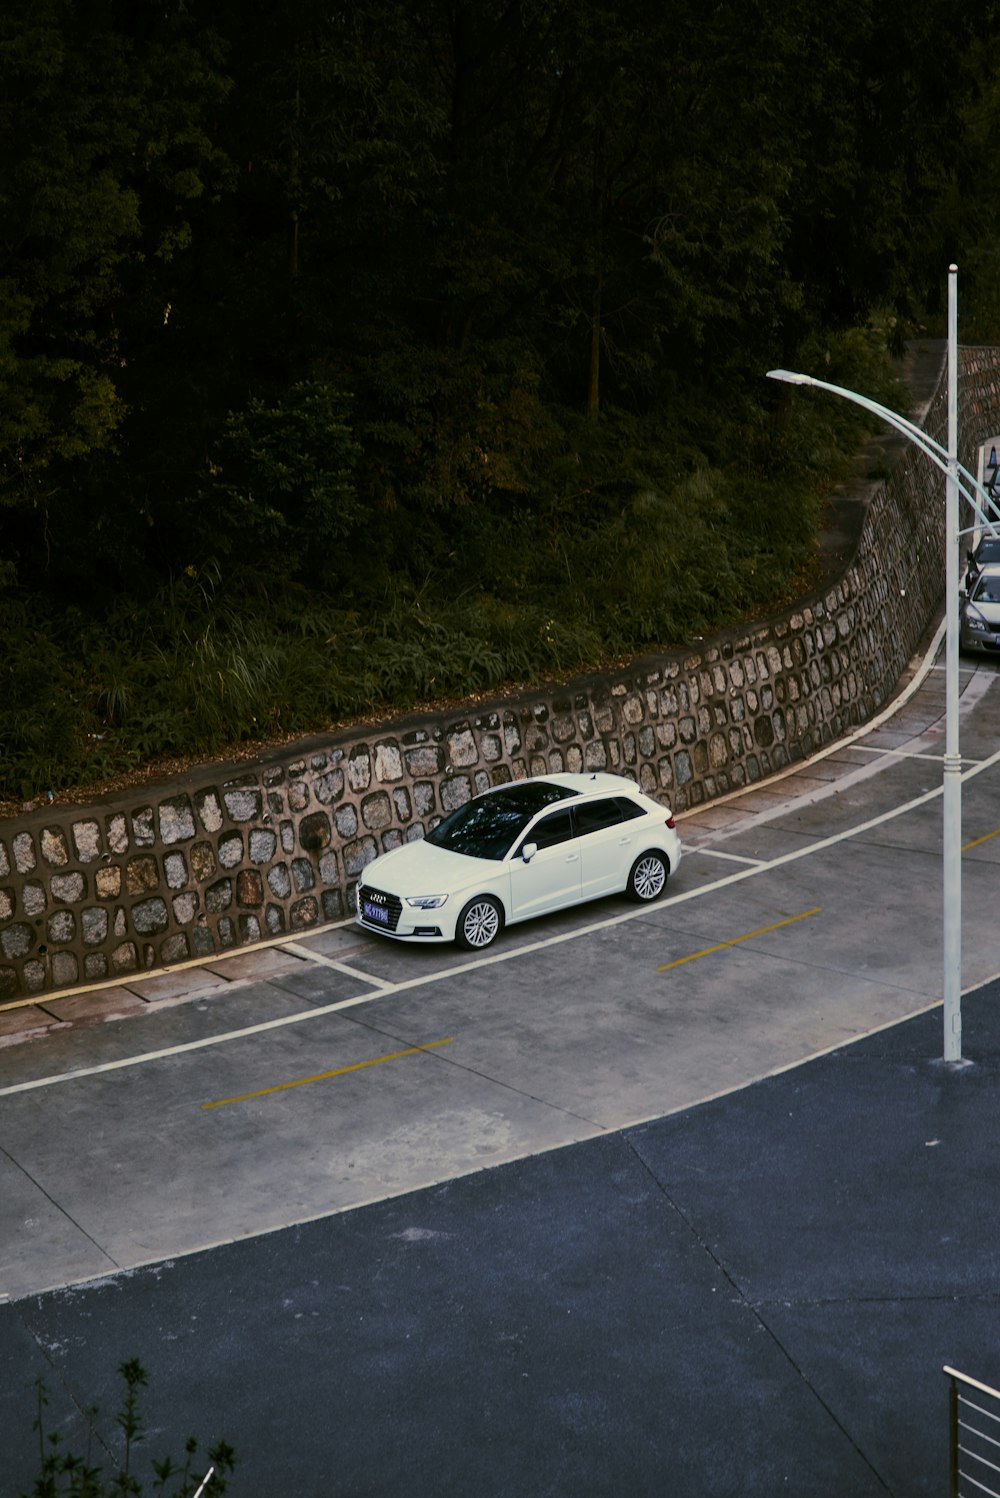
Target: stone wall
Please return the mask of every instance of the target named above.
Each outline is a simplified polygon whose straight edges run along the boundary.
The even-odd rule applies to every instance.
[[[677,650],[639,659],[620,671],[436,717],[414,717],[311,741],[248,765],[214,766],[86,807],[51,808],[0,825],[0,1002],[102,983],[311,929],[349,914],[358,873],[377,853],[424,834],[436,818],[492,784],[545,771],[610,769],[633,777],[643,789],[682,811],[767,777],[870,718],[886,703],[943,595],[943,476],[911,448],[869,503],[858,549],[835,584],[774,617]],[[976,445],[1000,424],[1000,350],[972,350],[962,355],[963,462],[972,467]],[[926,429],[944,441],[947,395],[941,383],[929,410]]]

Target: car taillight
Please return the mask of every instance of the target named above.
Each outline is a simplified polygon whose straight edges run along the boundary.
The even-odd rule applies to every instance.
[[[666,818],[666,824],[671,830],[675,829],[675,820],[672,814]]]

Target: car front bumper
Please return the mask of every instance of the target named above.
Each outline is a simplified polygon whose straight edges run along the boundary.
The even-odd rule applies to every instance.
[[[355,897],[355,921],[362,929],[397,940],[410,940],[428,942],[446,942],[454,939],[454,929],[448,921],[442,922],[444,907],[421,909],[409,906],[398,896],[389,891],[359,884]]]
[[[992,632],[974,631],[963,626],[960,631],[960,647],[963,651],[985,653],[1000,653],[1000,632]]]

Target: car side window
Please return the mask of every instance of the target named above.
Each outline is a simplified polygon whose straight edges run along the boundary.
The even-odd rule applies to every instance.
[[[539,849],[547,848],[566,841],[572,837],[573,833],[571,814],[568,808],[550,814],[542,818],[528,831],[521,844],[532,842],[536,843]]]
[[[617,797],[615,800],[621,814],[621,819],[626,821],[642,817],[646,814],[647,809],[641,806],[634,801],[627,797]]]
[[[577,807],[574,812],[576,823],[577,835],[583,836],[620,823],[623,819],[622,813],[618,798],[606,798],[587,802]]]

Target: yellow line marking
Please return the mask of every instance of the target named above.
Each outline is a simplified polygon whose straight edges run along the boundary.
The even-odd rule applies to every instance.
[[[418,1054],[453,1042],[453,1037],[448,1037],[438,1040],[429,1042],[422,1046],[414,1047],[291,1081],[228,1098],[207,1103],[201,1105],[203,1110],[213,1109],[233,1103],[254,1099],[322,1080],[328,1079],[391,1061]]]
[[[814,907],[799,914],[784,919],[740,936],[688,955],[658,967],[656,972],[663,972],[697,959],[736,945],[747,940],[769,933],[819,913],[823,907]]]
[[[961,851],[964,852],[976,847],[1000,835],[1000,828],[964,844]]]

